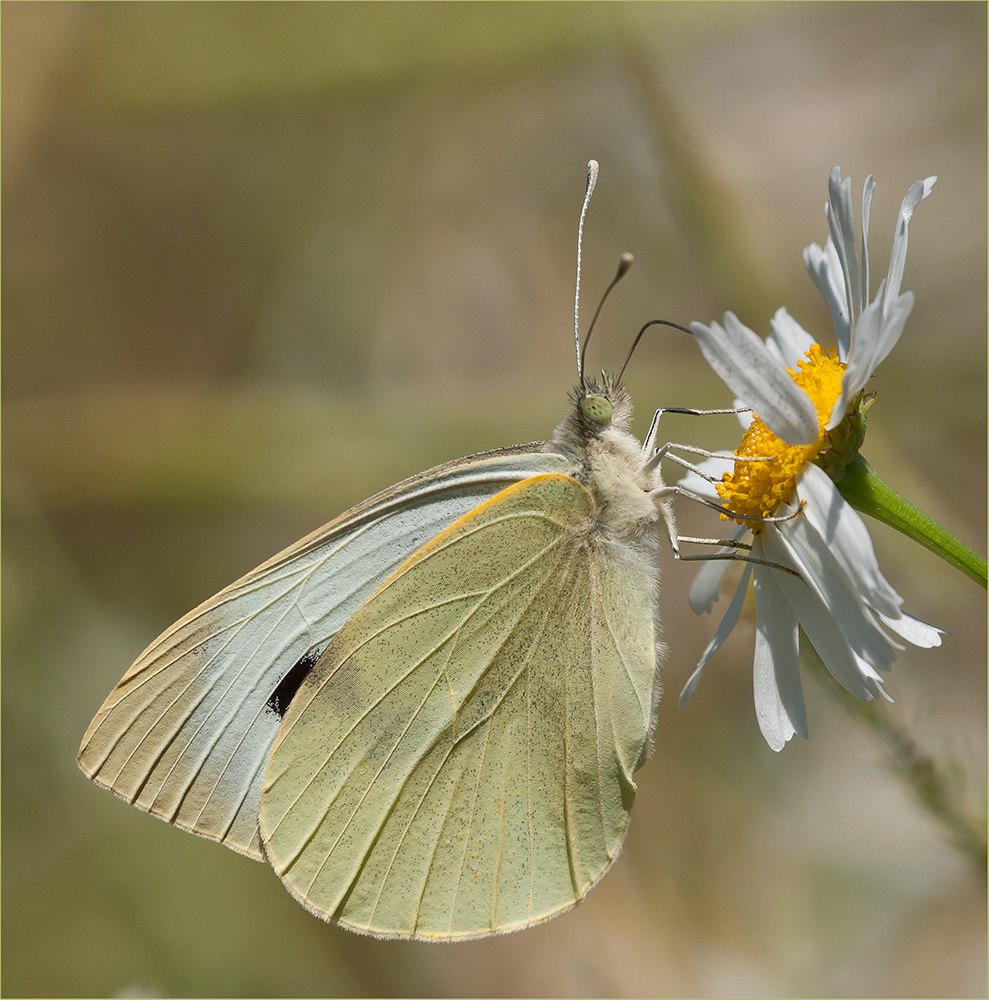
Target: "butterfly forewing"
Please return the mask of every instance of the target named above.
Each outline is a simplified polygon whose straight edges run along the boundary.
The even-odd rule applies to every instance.
[[[262,830],[269,859],[293,893],[316,913],[376,935],[427,938],[466,938],[529,926],[575,904],[605,872],[620,849],[634,792],[632,774],[648,736],[655,668],[653,576],[594,534],[595,505],[590,493],[570,476],[550,473],[518,482],[469,513],[408,559],[349,620],[300,689],[278,732],[262,799]]]
[[[301,677],[339,629],[367,597],[417,548],[477,505],[518,479],[568,466],[562,457],[523,446],[461,460],[426,472],[373,497],[281,553],[181,619],[142,654],[107,699],[84,736],[78,757],[81,768],[95,781],[143,809],[258,859],[263,857],[257,828],[264,774],[278,728],[294,690],[283,683],[294,667]]]

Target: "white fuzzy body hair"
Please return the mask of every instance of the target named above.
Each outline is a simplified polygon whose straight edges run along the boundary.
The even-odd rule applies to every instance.
[[[632,413],[631,399],[623,387],[608,375],[600,382],[590,382],[576,388],[564,419],[557,427],[547,448],[565,456],[573,462],[572,476],[587,488],[596,501],[596,518],[588,527],[588,544],[611,549],[611,558],[634,563],[655,582],[654,624],[656,669],[653,687],[651,720],[648,737],[639,766],[652,751],[656,712],[661,697],[660,668],[665,656],[658,602],[660,537],[675,536],[675,524],[670,502],[653,493],[664,487],[660,469],[647,470],[646,463],[652,456],[643,453],[642,445],[629,431]],[[602,396],[611,404],[611,419],[603,424],[594,422],[583,414],[580,403],[589,396]]]
[[[647,471],[646,462],[651,456],[643,455],[641,443],[628,431],[632,413],[631,401],[625,389],[607,377],[603,383],[591,382],[577,389],[565,416],[554,432],[549,448],[569,458],[574,464],[573,476],[590,491],[597,502],[598,516],[595,533],[639,547],[635,544],[645,542],[649,553],[655,553],[656,531],[662,521],[672,526],[672,513],[667,502],[659,502],[650,493],[665,486],[659,468]],[[603,425],[594,423],[583,415],[580,408],[582,399],[592,395],[605,397],[612,406],[611,421]]]

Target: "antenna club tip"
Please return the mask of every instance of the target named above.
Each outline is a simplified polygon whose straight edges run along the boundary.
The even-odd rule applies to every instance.
[[[588,163],[586,185],[586,193],[585,200],[589,197],[595,186],[597,181],[599,170],[599,165],[597,161],[592,159]]]
[[[618,277],[624,277],[634,262],[634,255],[630,252],[627,251],[621,254],[618,270]]]

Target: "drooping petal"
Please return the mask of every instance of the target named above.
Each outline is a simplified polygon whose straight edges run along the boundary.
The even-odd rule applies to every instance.
[[[844,274],[832,240],[829,236],[823,249],[814,242],[803,251],[803,259],[810,275],[827,302],[831,312],[835,334],[835,344],[841,361],[847,361],[850,345],[851,320],[849,316]]]
[[[688,601],[695,614],[709,613],[717,599],[720,585],[729,564],[728,559],[713,559],[704,563],[696,575],[688,592]],[[748,530],[743,526],[737,526],[730,537],[734,540],[739,540]],[[726,546],[719,550],[718,555],[726,555],[736,550]]]
[[[780,307],[770,322],[772,332],[766,340],[766,347],[783,366],[796,369],[799,361],[803,358],[814,342],[812,337],[788,312],[785,307]]]
[[[904,612],[897,619],[889,618],[879,613],[880,620],[894,632],[914,645],[923,648],[929,648],[941,646],[941,635],[949,634],[944,631]]]
[[[718,597],[719,588],[728,566],[728,561],[705,562],[695,576],[688,591],[688,602],[692,610],[696,614],[710,613]]]
[[[854,652],[829,622],[826,610],[818,603],[816,608],[798,606],[801,598],[797,597],[797,612],[800,624],[809,640],[832,676],[850,693],[862,701],[873,701],[878,694],[883,693],[882,678],[872,666]],[[816,600],[809,591],[805,591],[807,605]]]
[[[714,635],[706,647],[698,664],[683,688],[678,701],[678,705],[681,709],[693,696],[699,683],[704,668],[711,657],[720,647],[737,623],[748,586],[752,568],[750,564],[745,569],[729,605]]]
[[[733,393],[745,402],[775,434],[791,445],[812,443],[818,436],[818,425],[814,405],[804,390],[797,386],[768,350],[760,337],[741,323],[733,313],[726,312],[724,328],[715,322],[708,326],[695,321],[690,327],[708,363]]]
[[[887,311],[899,294],[904,270],[908,239],[909,224],[917,207],[931,192],[938,176],[934,175],[912,184],[901,204],[895,229],[886,284],[886,293],[883,311]]]
[[[689,677],[682,690],[678,699],[678,708],[683,709],[688,701],[692,699],[698,686],[705,666],[710,654],[714,651],[713,647],[718,633],[708,645],[698,665]]]
[[[765,550],[770,560],[794,567],[826,607],[836,628],[852,650],[878,670],[888,671],[896,655],[886,639],[874,615],[850,586],[847,577],[830,551],[802,515],[774,525],[767,525],[761,534]]]
[[[756,603],[756,635],[753,668],[754,697],[758,724],[770,748],[778,752],[795,733],[807,739],[808,733],[805,708],[799,671],[798,650],[799,635],[796,615],[782,596],[773,576],[774,571],[763,567],[755,567],[754,588]]]
[[[899,616],[902,599],[884,578],[879,568],[868,529],[861,517],[842,496],[829,476],[818,466],[812,464],[805,467],[797,483],[797,496],[805,502],[803,514],[847,576],[852,588],[874,611],[895,618]]]
[[[852,650],[842,634],[835,626],[831,612],[813,591],[801,580],[786,574],[779,574],[777,582],[785,597],[793,609],[804,632],[833,677],[851,694],[863,701],[873,700],[879,689],[880,674]]]

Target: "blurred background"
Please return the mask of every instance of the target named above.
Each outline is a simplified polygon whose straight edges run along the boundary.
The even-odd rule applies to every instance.
[[[675,701],[719,619],[693,617],[685,597],[694,569],[665,560],[662,607],[670,649],[653,759],[637,776],[640,789],[623,857],[579,908],[529,932],[446,947],[370,940],[315,920],[291,899],[270,869],[142,814],[87,783],[73,762],[79,740],[102,700],[138,653],[180,615],[276,551],[371,493],[439,461],[551,434],[575,377],[571,325],[576,227],[588,158],[603,168],[585,232],[585,317],[626,249],[638,260],[607,306],[587,363],[615,370],[645,320],[711,321],[730,308],[761,334],[782,304],[809,330],[831,337],[829,312],[802,267],[802,247],[828,235],[823,210],[832,164],[852,176],[856,202],[868,172],[878,177],[870,235],[875,277],[885,274],[895,214],[910,183],[933,172],[941,178],[912,223],[905,284],[918,298],[903,340],[879,371],[865,454],[885,479],[981,553],[986,527],[986,6],[972,3],[120,4],[33,3],[2,7],[3,379],[3,993],[7,995],[454,996],[975,996],[986,994],[986,878],[915,801],[873,735],[848,715],[828,678],[804,672],[811,736],[774,755],[760,738],[752,706],[752,622],[743,620],[682,712]],[[879,562],[911,612],[952,632],[940,649],[902,652],[880,711],[954,774],[953,794],[978,817],[986,806],[986,593],[915,544],[876,524]],[[657,405],[728,406],[729,397],[687,336],[651,330],[627,370],[642,435]],[[734,418],[670,418],[665,436],[718,448],[738,443]],[[682,532],[717,533],[714,516],[681,503]]]

